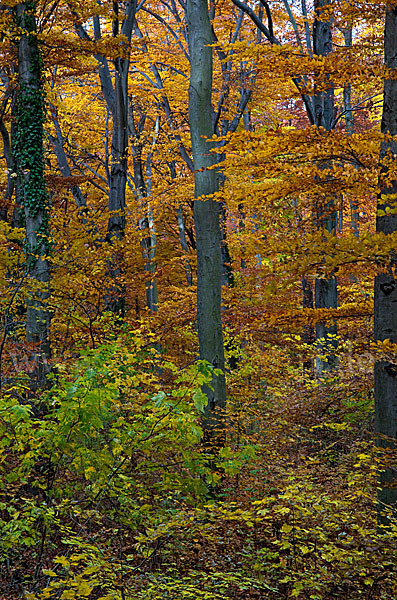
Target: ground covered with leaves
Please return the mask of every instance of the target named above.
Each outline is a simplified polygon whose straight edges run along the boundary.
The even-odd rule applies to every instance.
[[[392,458],[376,449],[372,433],[372,401],[369,377],[362,375],[348,385],[341,368],[335,377],[317,381],[301,364],[290,365],[282,380],[269,370],[269,348],[252,345],[239,346],[236,368],[229,372],[230,395],[226,443],[211,455],[202,442],[201,415],[206,400],[200,387],[212,377],[208,365],[194,362],[184,368],[166,359],[163,351],[144,335],[125,333],[80,356],[71,367],[60,363],[52,374],[48,391],[29,399],[23,382],[4,390],[0,407],[2,487],[0,505],[1,598],[87,600],[226,599],[389,599],[396,596],[397,524],[392,518],[387,529],[377,529],[376,487],[378,470]]]

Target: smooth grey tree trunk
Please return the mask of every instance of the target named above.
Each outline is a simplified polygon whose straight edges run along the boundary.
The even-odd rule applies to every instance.
[[[397,365],[387,361],[378,361],[375,365],[374,375],[375,383],[375,423],[379,446],[385,448],[396,447],[397,429]],[[376,342],[388,339],[393,343],[397,344],[397,283],[396,279],[397,255],[391,257],[389,271],[375,277],[374,302],[374,333]],[[376,223],[376,231],[387,235],[397,232],[397,215],[391,212],[396,210],[397,178],[396,172],[397,144],[395,140],[386,139],[381,143],[380,160],[381,164],[380,181],[380,192],[378,200],[378,213]],[[383,113],[381,127],[382,135],[397,136],[397,79],[385,79]],[[384,47],[385,64],[387,69],[395,71],[397,67],[397,7],[387,6],[386,13]],[[380,488],[378,492],[379,509],[386,507],[397,507],[397,470],[390,468],[380,474]],[[387,524],[387,519],[380,514],[380,523]],[[390,158],[393,162],[390,167]],[[389,169],[393,169],[392,175]]]
[[[145,270],[149,275],[149,279],[146,283],[146,301],[148,309],[151,314],[158,312],[158,294],[156,276],[156,264],[155,259],[156,255],[157,237],[152,208],[150,203],[153,186],[152,163],[152,157],[158,133],[159,123],[159,117],[156,121],[155,136],[151,150],[146,158],[146,190],[147,194],[144,203],[145,217],[140,224],[142,229],[146,234],[142,244],[145,263]]]
[[[316,326],[316,342],[318,346],[319,355],[316,360],[316,371],[320,376],[334,368],[337,363],[335,352],[337,345],[337,328],[336,323],[327,324],[319,321]],[[315,18],[313,26],[313,45],[314,55],[327,57],[332,51],[332,23],[330,19],[325,19],[324,14],[330,4],[330,0],[315,0]],[[317,127],[323,127],[327,132],[332,130],[334,118],[334,92],[332,82],[328,80],[322,83],[326,83],[326,89],[314,94],[313,99],[315,123]],[[316,213],[317,227],[330,233],[335,233],[337,226],[337,212],[334,195],[326,195],[317,197],[316,204]],[[335,276],[328,279],[315,279],[315,307],[320,309],[324,308],[328,309],[337,308],[337,281]]]
[[[135,123],[132,104],[129,108],[129,131],[131,139],[130,145],[133,160],[134,182],[134,188],[137,206],[140,216],[138,220],[138,226],[143,235],[141,242],[144,265],[145,270],[149,276],[145,283],[146,301],[147,308],[151,314],[158,312],[158,294],[156,276],[156,265],[155,260],[156,252],[157,238],[152,209],[150,203],[150,199],[152,192],[153,181],[152,172],[152,156],[157,138],[159,126],[159,119],[156,119],[154,138],[152,147],[144,161],[142,154],[143,145],[141,140],[141,136],[146,120],[145,114]]]
[[[204,427],[206,438],[211,443],[222,437],[223,429],[223,414],[226,404],[225,363],[221,316],[221,281],[222,273],[220,211],[219,202],[204,197],[217,192],[216,170],[207,168],[214,164],[214,160],[210,152],[212,144],[205,140],[213,136],[211,99],[212,89],[212,49],[208,46],[214,42],[208,11],[207,0],[187,0],[188,39],[190,55],[189,118],[194,167],[195,183],[194,218],[196,234],[197,254],[197,311],[200,358],[207,361],[222,372],[218,375],[214,375],[211,386],[206,386],[205,390],[208,400],[205,412]]]
[[[350,81],[344,85],[343,95],[345,118],[346,131],[349,136],[352,136],[354,132],[354,117],[351,102],[351,91],[352,89]],[[358,203],[356,198],[352,197],[350,201],[351,225],[352,232],[355,237],[359,237],[360,221]],[[346,48],[352,48],[352,35],[353,31],[351,23],[346,28],[342,30]]]
[[[21,203],[23,205],[26,230],[26,268],[32,285],[27,298],[26,333],[27,342],[32,345],[31,364],[32,388],[43,387],[46,381],[45,377],[49,370],[50,344],[49,340],[50,314],[48,307],[50,271],[47,257],[50,249],[49,230],[49,203],[45,185],[43,139],[44,103],[42,88],[42,64],[38,44],[34,2],[19,3],[15,8],[16,22],[20,30],[18,42],[18,84],[16,110],[14,158],[16,162]]]
[[[125,204],[127,176],[128,131],[127,126],[128,113],[127,115],[128,101],[126,79],[128,76],[128,65],[124,59],[118,58],[115,62],[115,110],[113,116],[113,128],[111,148],[110,187],[108,206],[109,210],[108,227],[108,238],[110,241],[123,239],[125,224]]]

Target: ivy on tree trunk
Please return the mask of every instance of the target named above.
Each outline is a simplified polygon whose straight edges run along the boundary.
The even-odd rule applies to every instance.
[[[17,29],[18,69],[18,83],[15,118],[15,134],[13,152],[17,170],[20,198],[24,213],[26,232],[25,246],[26,268],[31,281],[31,288],[28,294],[26,324],[27,342],[32,345],[32,387],[42,387],[45,383],[45,376],[48,371],[48,359],[50,355],[49,330],[50,324],[50,314],[48,306],[50,272],[48,258],[50,250],[49,215],[49,198],[47,193],[44,172],[43,125],[45,118],[45,102],[42,83],[42,64],[38,40],[35,13],[37,4],[32,0],[15,6],[15,18]]]

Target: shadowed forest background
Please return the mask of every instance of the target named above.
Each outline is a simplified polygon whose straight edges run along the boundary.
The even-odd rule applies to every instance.
[[[397,233],[397,6],[379,0],[186,0],[27,0],[7,0],[0,5],[0,308],[0,598],[7,600],[289,600],[391,600],[397,596],[397,489],[395,441],[397,437],[397,289],[395,280]]]

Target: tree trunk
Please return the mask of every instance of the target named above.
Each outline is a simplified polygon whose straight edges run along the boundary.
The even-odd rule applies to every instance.
[[[124,19],[120,29],[119,14],[119,5],[117,0],[113,2],[114,19],[113,24],[113,37],[117,38],[120,33],[126,41],[120,43],[120,51],[122,55],[116,58],[114,62],[115,79],[114,84],[114,105],[108,104],[108,108],[112,110],[113,116],[113,128],[111,150],[111,165],[110,172],[108,209],[109,211],[107,240],[112,243],[121,241],[124,237],[125,223],[127,170],[128,142],[128,76],[130,61],[130,45],[136,9],[136,0],[129,0],[126,5]],[[109,262],[109,275],[113,282],[112,288],[108,290],[106,301],[107,308],[113,312],[123,315],[125,310],[124,301],[124,287],[118,282],[121,272],[122,256],[116,251]],[[105,73],[101,68],[102,77],[101,82]]]
[[[50,315],[47,305],[49,294],[49,283],[50,275],[47,257],[50,248],[49,223],[49,201],[45,186],[43,140],[43,123],[45,116],[45,109],[42,86],[42,66],[36,31],[35,9],[36,5],[34,1],[17,4],[15,10],[17,25],[20,29],[18,44],[18,86],[16,108],[15,137],[14,157],[17,165],[18,185],[24,210],[26,230],[26,268],[32,283],[32,287],[27,299],[27,315],[26,320],[27,342],[32,345],[32,358],[31,375],[33,388],[43,387],[45,383],[45,376],[49,369],[47,361],[50,355],[49,335]]]
[[[156,255],[157,237],[152,208],[151,209],[150,202],[152,191],[152,153],[150,153],[147,158],[146,178],[147,182],[147,195],[145,199],[145,217],[140,224],[141,229],[147,233],[142,241],[143,252],[145,263],[145,270],[150,276],[146,282],[146,303],[150,313],[151,314],[158,312],[158,294],[156,276],[156,264],[155,259]]]
[[[134,117],[132,104],[130,104],[129,111],[129,132],[131,136],[131,147],[133,163],[135,196],[139,215],[138,226],[143,235],[141,239],[141,244],[145,270],[148,274],[145,284],[146,298],[146,304],[150,314],[158,313],[158,294],[156,276],[156,265],[155,261],[156,253],[157,238],[152,209],[150,203],[153,183],[152,170],[152,157],[157,139],[159,128],[159,118],[156,119],[154,137],[151,148],[145,162],[142,156],[142,142],[140,137],[144,127],[146,119],[146,115],[142,115],[136,124]],[[146,179],[144,164],[146,161]]]
[[[336,359],[335,352],[337,344],[337,328],[336,323],[328,324],[321,322],[316,324],[316,338],[319,350],[319,355],[316,360],[316,370],[320,376],[336,366]],[[332,24],[331,19],[325,19],[324,14],[330,6],[330,0],[315,0],[315,20],[313,26],[313,39],[314,53],[318,56],[326,56],[332,52]],[[332,131],[334,116],[334,95],[333,86],[330,81],[325,81],[326,89],[314,94],[313,98],[315,123],[318,127],[322,127],[327,131]],[[317,198],[316,208],[317,227],[332,233],[336,233],[337,221],[337,213],[334,196],[330,196]],[[315,279],[315,308],[337,308],[337,281],[335,277],[327,279]]]
[[[222,274],[220,212],[219,202],[204,197],[217,192],[216,170],[207,168],[214,164],[214,160],[210,152],[211,144],[205,140],[213,135],[211,100],[212,84],[212,49],[208,46],[214,42],[208,11],[207,0],[187,0],[188,36],[191,68],[189,91],[189,119],[195,175],[194,219],[196,232],[197,256],[197,311],[200,358],[209,362],[217,369],[221,369],[221,373],[213,376],[212,385],[205,388],[208,401],[205,413],[204,427],[207,440],[211,442],[222,436],[223,413],[226,403],[226,389],[224,371],[224,351],[221,316],[221,280]]]
[[[187,284],[190,288],[193,284],[192,270],[189,258],[189,252],[186,234],[184,217],[183,210],[180,204],[177,209],[177,218],[179,234],[180,241],[182,250],[184,254],[184,259],[185,273]]]
[[[124,20],[119,32],[119,18],[118,1],[113,2],[114,17],[113,26],[113,37],[116,38],[120,34],[125,37],[126,42],[120,43],[120,50],[124,57],[120,56],[114,60],[115,79],[114,86],[113,127],[111,154],[109,206],[108,235],[110,239],[123,239],[125,224],[125,197],[127,177],[128,131],[128,74],[130,62],[130,47],[132,32],[136,9],[136,0],[129,0],[126,6]]]
[[[125,226],[125,202],[127,174],[128,132],[127,125],[128,113],[127,115],[128,105],[127,86],[126,75],[123,69],[128,69],[128,65],[123,65],[124,60],[118,58],[115,62],[115,110],[113,116],[113,129],[111,151],[110,188],[108,207],[109,208],[108,229],[108,237],[111,242],[113,239],[120,240],[123,238]]]
[[[57,159],[59,169],[63,177],[67,178],[71,178],[72,174],[64,147],[64,140],[59,122],[56,113],[55,107],[50,105],[52,112],[52,117],[56,134],[56,137],[48,134],[49,139],[54,146],[54,148]],[[71,191],[76,204],[81,214],[85,214],[87,210],[87,203],[85,198],[78,185],[71,186]]]
[[[354,132],[354,117],[351,102],[351,83],[349,82],[344,85],[343,94],[346,132],[349,136],[352,136]],[[352,196],[350,201],[351,223],[351,228],[354,236],[358,238],[359,234],[360,219],[358,203],[356,198]],[[346,48],[352,48],[352,24],[349,24],[346,28],[342,30]]]
[[[179,234],[180,242],[182,250],[184,254],[184,258],[185,274],[187,283],[190,288],[193,284],[193,278],[192,269],[189,257],[189,251],[186,233],[185,221],[184,216],[182,205],[179,205],[177,209],[177,218]],[[176,172],[175,161],[172,161],[169,165],[171,177],[173,180],[176,179],[177,174]]]
[[[375,366],[374,376],[375,380],[375,427],[379,436],[378,445],[385,448],[395,447],[397,435],[397,366],[387,361],[378,361]],[[396,279],[397,255],[391,257],[389,271],[375,277],[374,304],[374,332],[376,342],[388,339],[393,343],[397,344],[397,284]],[[381,145],[380,160],[381,165],[380,180],[380,189],[376,227],[377,232],[388,235],[397,232],[397,215],[392,213],[396,210],[397,179],[396,172],[397,146],[396,140],[384,139]],[[384,81],[384,99],[381,131],[384,136],[397,136],[397,80],[391,78]],[[388,6],[386,10],[384,49],[386,68],[395,72],[397,68],[397,7]],[[379,509],[397,505],[397,477],[395,469],[390,468],[380,474],[380,488],[378,492]],[[380,522],[384,523],[388,521],[380,515]]]
[[[11,147],[11,137],[6,126],[5,125],[2,116],[0,119],[0,132],[3,143],[3,152],[7,167],[7,187],[3,199],[3,203],[0,209],[0,220],[7,221],[8,217],[8,210],[15,187],[14,175],[15,177],[15,163]],[[4,102],[3,113],[5,110],[5,104]]]

